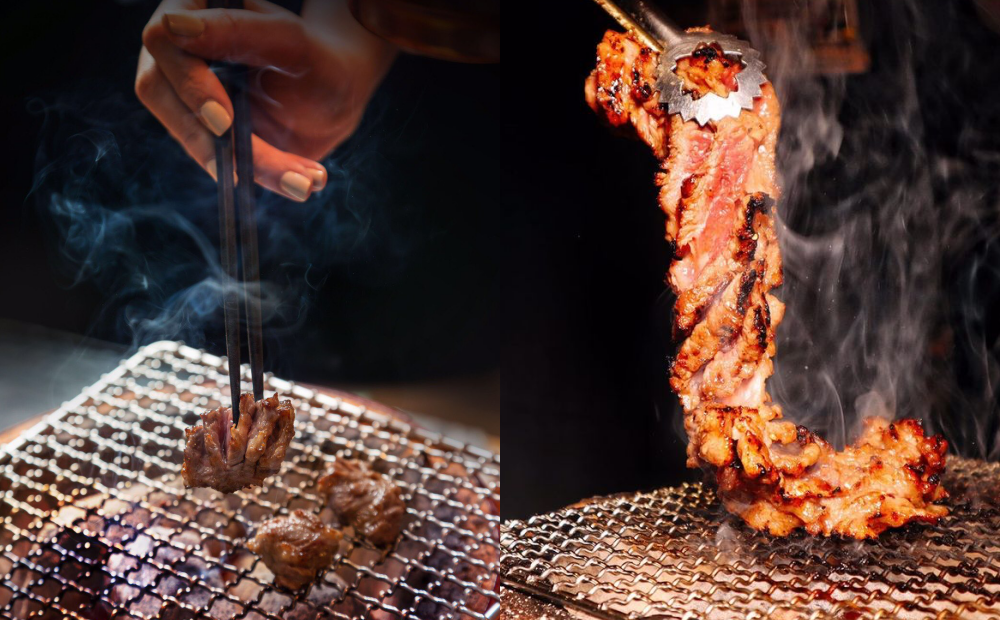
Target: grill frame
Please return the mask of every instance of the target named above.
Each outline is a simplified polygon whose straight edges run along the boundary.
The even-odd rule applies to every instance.
[[[951,514],[934,526],[914,525],[887,532],[874,541],[810,537],[800,532],[782,540],[752,530],[726,512],[710,487],[694,482],[646,493],[630,493],[588,500],[551,513],[505,522],[501,529],[501,580],[505,587],[601,620],[632,618],[804,618],[815,619],[1000,618],[1000,464],[952,457],[943,483],[950,493]]]
[[[296,411],[296,433],[281,472],[260,487],[225,496],[207,489],[184,490],[178,471],[183,453],[183,431],[198,412],[219,405],[229,384],[224,359],[166,340],[146,347],[0,449],[0,544],[0,618],[13,618],[34,610],[36,617],[106,617],[348,618],[355,613],[392,618],[466,618],[490,620],[499,614],[499,456],[407,424],[361,399],[331,396],[266,374],[265,388],[293,401]],[[271,586],[269,570],[241,542],[260,520],[292,508],[322,507],[313,484],[336,456],[358,457],[379,463],[403,487],[408,507],[407,523],[400,541],[385,553],[349,534],[333,568],[308,587],[292,592]]]

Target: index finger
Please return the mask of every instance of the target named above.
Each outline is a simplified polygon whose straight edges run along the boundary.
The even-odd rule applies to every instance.
[[[260,13],[248,10],[228,9],[207,9],[194,11],[172,11],[165,13],[163,18],[169,38],[177,46],[188,53],[207,59],[239,63],[255,67],[275,67],[294,72],[304,69],[307,61],[306,34],[300,18],[291,12]]]

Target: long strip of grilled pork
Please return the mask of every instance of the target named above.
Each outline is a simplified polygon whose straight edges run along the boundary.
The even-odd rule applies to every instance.
[[[774,335],[785,308],[771,291],[782,283],[781,259],[772,212],[779,195],[774,164],[780,119],[778,102],[771,84],[765,84],[754,109],[703,127],[662,110],[655,87],[656,54],[628,35],[609,31],[598,47],[597,67],[586,81],[585,92],[589,105],[613,126],[629,128],[652,149],[663,169],[656,175],[660,206],[666,216],[666,237],[675,249],[667,280],[675,294],[674,333],[678,346],[672,366],[671,383],[683,406],[688,437],[688,465],[714,471],[725,506],[755,528],[782,536],[801,526],[812,534],[840,534],[864,539],[913,520],[933,522],[948,512],[939,502],[947,496],[938,481],[945,464],[946,443],[940,436],[926,437],[918,421],[869,419],[855,444],[839,453],[810,431],[782,419],[781,408],[772,402],[764,384],[773,371]],[[732,60],[708,52],[679,67],[689,88],[716,92],[734,84]]]

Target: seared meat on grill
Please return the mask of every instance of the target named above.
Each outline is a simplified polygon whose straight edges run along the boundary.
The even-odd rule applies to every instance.
[[[679,344],[672,365],[670,382],[684,408],[689,467],[704,467],[716,475],[723,504],[754,528],[782,536],[801,526],[812,534],[840,534],[864,539],[911,521],[934,522],[948,511],[937,503],[948,495],[938,482],[945,463],[946,442],[940,436],[926,437],[918,421],[905,420],[892,424],[880,419],[867,419],[863,434],[854,445],[839,453],[806,429],[783,420],[780,407],[770,401],[764,382],[772,374],[775,330],[783,316],[784,306],[770,291],[782,283],[781,259],[772,212],[778,193],[774,161],[780,119],[778,103],[771,85],[765,83],[753,109],[702,127],[661,109],[655,87],[656,54],[625,34],[608,32],[598,47],[598,66],[586,81],[585,93],[590,106],[614,127],[630,126],[661,162],[661,172],[656,175],[660,206],[666,215],[666,238],[675,248],[667,279],[677,296],[674,308],[674,335]],[[723,96],[734,88],[739,64],[706,47],[693,58],[677,62],[685,86],[701,96],[711,92]]]
[[[919,422],[909,419],[891,423],[879,418],[867,418],[862,436],[843,452],[835,452],[827,443],[804,428],[782,420],[776,406],[752,408],[708,405],[686,415],[685,424],[690,440],[688,452],[690,466],[705,465],[714,468],[722,499],[728,510],[741,516],[751,527],[784,536],[800,526],[812,534],[838,534],[861,538],[874,537],[890,527],[898,527],[910,521],[934,522],[948,510],[933,503],[947,496],[938,482],[944,467],[946,443],[940,436],[926,437]]]
[[[182,474],[186,487],[210,487],[225,493],[230,493],[249,486],[258,486],[268,477],[278,472],[294,432],[294,411],[289,401],[279,402],[275,395],[255,403],[250,394],[243,394],[240,399],[240,416],[238,424],[233,425],[231,407],[221,407],[201,415],[202,423],[186,430],[186,444]]]
[[[318,483],[320,492],[326,497],[328,506],[343,526],[350,526],[376,546],[389,546],[400,536],[406,508],[402,496],[402,491],[391,479],[371,469],[366,463],[347,459],[337,459],[334,464],[333,472],[321,478]]]
[[[258,527],[256,535],[248,544],[249,549],[259,555],[274,575],[277,584],[295,590],[312,581],[318,573],[332,563],[342,537],[339,531],[322,523],[316,515],[302,510],[295,510],[290,515],[276,517],[264,522]]]

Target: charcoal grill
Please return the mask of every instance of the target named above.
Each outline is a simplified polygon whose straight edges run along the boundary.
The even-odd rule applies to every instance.
[[[725,513],[711,487],[696,483],[649,492],[594,499],[548,514],[506,523],[501,528],[501,573],[503,586],[527,600],[539,600],[550,610],[554,603],[567,617],[611,619],[633,618],[820,619],[1000,618],[1000,465],[951,457],[944,483],[952,495],[950,515],[935,526],[915,525],[888,532],[873,541],[813,538],[800,534],[778,539],[753,531]]]
[[[292,401],[296,409],[296,433],[281,472],[260,488],[224,495],[208,489],[184,490],[180,477],[185,428],[196,422],[198,413],[227,402],[228,378],[225,360],[177,343],[161,342],[145,348],[0,451],[0,618],[213,618],[217,619],[370,618],[377,620],[445,618],[491,619],[498,614],[500,460],[497,455],[416,428],[348,396],[335,398],[267,375],[266,389]],[[408,505],[405,532],[390,551],[380,551],[347,531],[334,565],[309,586],[293,592],[273,585],[271,572],[245,546],[245,539],[262,519],[297,508],[318,511],[323,501],[315,492],[315,483],[337,456],[370,460],[403,488]]]

